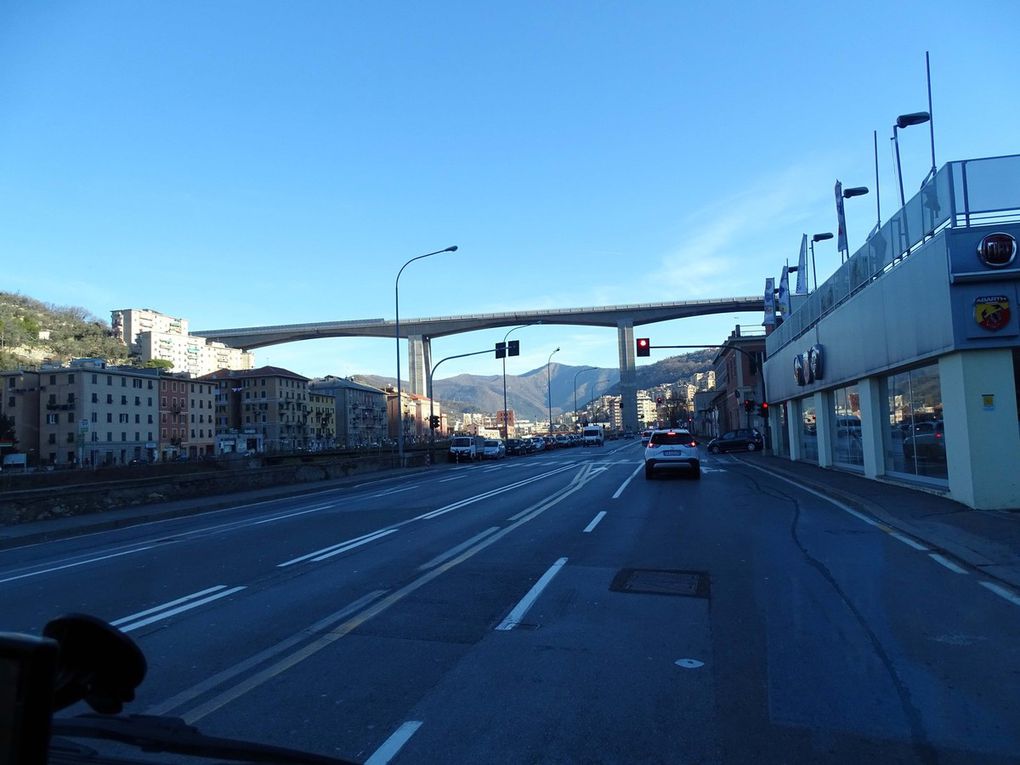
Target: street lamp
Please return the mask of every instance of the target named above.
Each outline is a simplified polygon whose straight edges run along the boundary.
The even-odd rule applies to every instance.
[[[522,328],[536,324],[541,324],[541,321],[531,323],[514,327],[507,331],[504,337],[503,345],[504,347],[504,354],[502,359],[503,385],[504,420],[503,437],[504,441],[508,440],[508,407],[507,394],[506,371],[506,345],[507,339],[512,332]]]
[[[815,265],[814,244],[820,241],[832,239],[834,235],[830,232],[813,234],[810,244],[811,254],[812,272],[814,276],[814,290],[817,290],[817,274]]]
[[[576,418],[578,409],[577,404],[577,379],[578,375],[584,372],[596,370],[598,368],[592,367],[585,367],[575,373],[574,378],[573,384],[574,404],[574,408],[575,420]]]
[[[911,126],[927,123],[930,119],[930,112],[917,112],[898,116],[893,127],[893,133],[892,140],[894,144],[900,197],[901,201],[901,208],[905,207],[905,203],[900,160],[900,154],[898,144],[898,130]]]
[[[551,436],[553,430],[552,425],[551,394],[551,369],[550,365],[552,356],[561,349],[558,346],[549,356],[547,363],[547,376],[548,398],[548,409],[549,427],[548,429]]]
[[[412,258],[403,264],[397,275],[395,282],[395,333],[397,353],[397,399],[396,404],[398,423],[398,451],[400,467],[404,467],[404,427],[402,405],[402,397],[400,361],[400,335],[399,312],[399,279],[405,267],[416,260],[447,252],[457,252],[458,246],[451,246],[446,248]]]

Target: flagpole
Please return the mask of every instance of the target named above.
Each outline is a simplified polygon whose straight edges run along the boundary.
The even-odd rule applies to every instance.
[[[932,163],[930,173],[933,179],[936,173],[935,143],[933,110],[929,52],[926,50],[926,71],[929,121],[931,150],[931,161]]]
[[[877,221],[875,231],[877,232],[881,227],[880,189],[879,186],[879,164],[878,153],[877,130],[873,130],[874,152],[875,178],[875,187],[876,207]]]

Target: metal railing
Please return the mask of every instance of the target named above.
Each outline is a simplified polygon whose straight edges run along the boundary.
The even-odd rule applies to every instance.
[[[766,342],[768,355],[773,355],[815,325],[821,318],[897,265],[943,229],[997,224],[1020,221],[1020,154],[948,163],[901,209],[868,238],[866,242],[821,285],[769,336]]]

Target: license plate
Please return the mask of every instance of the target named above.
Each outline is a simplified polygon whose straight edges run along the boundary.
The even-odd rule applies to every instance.
[[[665,450],[663,453],[664,456],[684,456],[684,453],[682,451],[672,450]]]

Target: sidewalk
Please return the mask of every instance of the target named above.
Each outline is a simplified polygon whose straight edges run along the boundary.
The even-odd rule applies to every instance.
[[[806,463],[760,454],[737,457],[745,464],[756,465],[829,496],[922,543],[931,550],[978,569],[989,576],[1020,590],[1020,512],[975,510],[936,494],[887,481],[872,480],[839,469],[825,469]]]
[[[414,468],[385,470],[332,480],[283,485],[246,492],[191,498],[183,500],[133,506],[104,512],[54,518],[0,527],[0,549],[50,541],[172,518],[285,497],[313,493],[336,488],[347,488],[363,484],[374,483],[424,472],[427,468]]]

